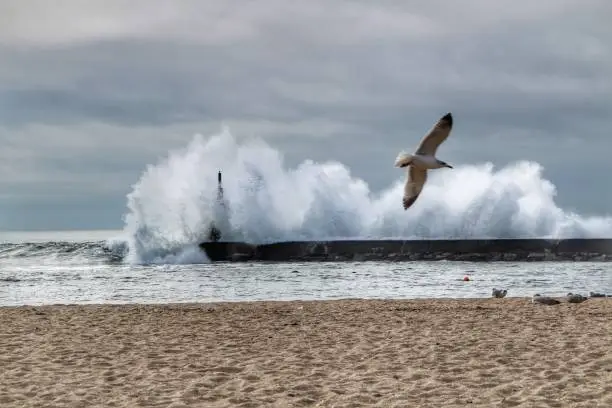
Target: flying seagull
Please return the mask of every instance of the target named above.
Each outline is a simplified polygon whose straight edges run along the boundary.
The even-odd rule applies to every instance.
[[[403,200],[403,206],[404,210],[408,209],[416,200],[420,194],[427,179],[427,170],[431,169],[448,168],[453,168],[452,166],[436,158],[435,156],[438,146],[449,136],[453,123],[452,113],[448,113],[440,118],[426,135],[422,139],[419,146],[413,154],[404,153],[400,153],[396,159],[394,166],[401,168],[409,167],[408,171],[408,175],[405,186]]]

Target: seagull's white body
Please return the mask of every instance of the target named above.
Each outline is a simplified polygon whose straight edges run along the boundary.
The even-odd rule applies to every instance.
[[[427,170],[437,169],[446,167],[451,168],[453,167],[435,157],[438,146],[449,136],[453,123],[453,119],[450,112],[437,121],[430,131],[426,134],[413,154],[401,153],[397,157],[394,165],[401,168],[408,167],[408,175],[404,189],[403,206],[406,211],[416,200],[420,194],[427,179]]]
[[[442,165],[433,155],[414,154],[410,155],[404,155],[404,157],[409,157],[411,161],[410,165],[426,169],[436,169],[441,168],[447,166]],[[401,165],[397,167],[402,167]]]

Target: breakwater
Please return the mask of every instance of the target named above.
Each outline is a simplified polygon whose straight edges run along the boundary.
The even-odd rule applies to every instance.
[[[469,239],[465,240],[348,240],[326,241],[295,241],[256,245],[239,242],[202,242],[199,247],[205,251],[211,261],[231,261],[235,262],[254,261],[366,261],[371,260],[386,261],[436,260],[471,261],[612,261],[612,239],[490,239],[486,240]]]

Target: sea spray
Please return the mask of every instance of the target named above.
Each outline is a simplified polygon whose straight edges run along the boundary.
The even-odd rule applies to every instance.
[[[288,240],[343,239],[356,238],[371,239],[394,238],[416,239],[515,238],[612,238],[612,219],[607,217],[584,217],[561,210],[554,202],[556,191],[553,184],[542,178],[542,167],[535,162],[519,161],[498,170],[490,163],[457,166],[454,170],[431,170],[428,181],[417,203],[407,212],[401,206],[405,173],[401,170],[387,188],[377,193],[372,192],[364,181],[353,176],[347,167],[337,162],[318,163],[307,159],[292,170],[284,165],[282,153],[259,139],[238,142],[226,128],[208,139],[198,135],[184,148],[173,151],[156,165],[149,165],[128,196],[128,213],[125,217],[124,235],[128,253],[125,259],[131,263],[184,263],[207,262],[205,254],[197,249],[197,243],[209,240],[211,224],[218,228],[223,240],[263,243]],[[223,204],[218,199],[218,170],[223,174]]]

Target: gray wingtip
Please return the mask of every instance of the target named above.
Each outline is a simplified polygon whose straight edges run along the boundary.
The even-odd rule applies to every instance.
[[[417,196],[407,197],[403,197],[402,201],[404,210],[406,210],[413,205],[418,197],[418,194]]]
[[[449,112],[441,118],[443,120],[447,122],[450,127],[452,127],[453,123],[453,118],[451,113]]]

